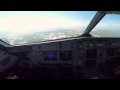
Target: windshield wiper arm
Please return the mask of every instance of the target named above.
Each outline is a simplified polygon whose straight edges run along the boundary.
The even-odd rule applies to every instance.
[[[11,45],[1,39],[0,38],[1,43],[2,41],[3,43],[8,45],[11,46]]]

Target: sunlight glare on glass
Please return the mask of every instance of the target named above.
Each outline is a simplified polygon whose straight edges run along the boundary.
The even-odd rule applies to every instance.
[[[48,11],[44,12],[32,12],[34,11],[29,12],[25,11],[25,12],[14,11],[4,12],[1,11],[1,13],[5,13],[5,15],[3,14],[4,15],[0,17],[0,31],[8,30],[13,31],[22,31],[20,32],[35,30],[35,29],[52,28],[68,27],[77,26],[83,26],[85,27],[89,22],[85,20],[79,16],[76,14],[80,12],[66,12],[68,11],[64,12],[49,12],[51,11],[47,12]],[[79,17],[79,20],[77,20],[78,18]],[[71,13],[71,17],[70,15]],[[58,13],[60,14],[57,14]],[[81,14],[82,16],[82,13]],[[76,16],[78,17],[75,17]]]

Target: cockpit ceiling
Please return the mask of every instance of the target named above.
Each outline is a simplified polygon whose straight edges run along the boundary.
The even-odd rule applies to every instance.
[[[105,13],[110,14],[120,14],[120,11],[104,11]]]

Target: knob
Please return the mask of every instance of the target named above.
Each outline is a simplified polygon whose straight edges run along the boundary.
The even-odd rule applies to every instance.
[[[84,57],[84,53],[80,53],[79,57],[82,58]]]

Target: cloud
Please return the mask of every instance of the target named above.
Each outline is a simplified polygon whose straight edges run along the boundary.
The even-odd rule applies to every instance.
[[[104,23],[96,25],[97,26],[93,29],[97,30],[100,29],[106,30],[107,29],[111,29],[118,30],[120,28],[120,24],[111,24]]]

